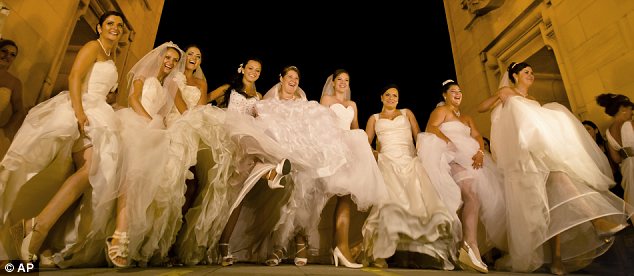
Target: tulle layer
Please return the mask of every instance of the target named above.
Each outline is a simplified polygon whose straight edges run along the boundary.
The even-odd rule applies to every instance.
[[[57,191],[72,169],[72,154],[73,146],[80,137],[76,120],[68,92],[64,92],[42,103],[31,109],[2,163],[3,170],[0,188],[3,197],[1,211],[6,226],[20,219],[27,219],[37,214]],[[94,93],[84,93],[82,97],[83,107],[90,123],[86,128],[86,136],[89,146],[92,145],[92,162],[89,174],[90,190],[81,197],[76,209],[72,209],[60,219],[48,235],[60,237],[63,242],[55,242],[51,247],[56,249],[55,262],[61,267],[102,264],[104,259],[95,256],[102,256],[103,244],[113,217],[114,201],[116,197],[116,180],[118,176],[117,168],[119,160],[119,126],[113,110],[105,101],[104,97]],[[19,198],[27,199],[41,203],[15,209],[14,205]],[[2,245],[7,249],[11,246]]]
[[[230,209],[236,195],[235,187],[228,185],[234,166],[233,160],[236,149],[236,145],[230,140],[224,124],[226,115],[224,110],[210,106],[198,106],[184,113],[183,117],[169,129],[174,141],[182,141],[182,147],[172,146],[176,153],[181,153],[184,162],[180,162],[182,174],[179,181],[183,184],[191,166],[196,165],[196,176],[199,184],[198,195],[185,216],[185,222],[175,244],[177,254],[181,262],[191,265],[197,264],[209,257],[213,260],[217,255],[215,250],[217,242],[231,213]],[[188,131],[193,133],[178,139],[174,138]],[[184,153],[179,148],[185,149]]]
[[[632,213],[631,207],[609,192],[608,188],[614,183],[610,176],[610,169],[606,158],[575,117],[563,107],[557,104],[548,104],[542,107],[537,102],[519,97],[511,97],[501,106],[497,107],[492,114],[492,147],[500,167],[503,171],[505,192],[507,200],[507,218],[509,255],[495,264],[498,268],[516,271],[533,271],[545,263],[550,263],[550,244],[548,240],[556,235],[561,237],[561,256],[567,271],[573,271],[586,265],[594,258],[606,251],[609,246],[597,236],[597,232],[592,225],[592,221],[610,221],[614,225],[627,224],[626,220]]]

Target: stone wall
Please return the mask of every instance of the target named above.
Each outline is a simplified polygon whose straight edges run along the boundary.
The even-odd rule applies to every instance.
[[[108,10],[119,10],[125,15],[128,22],[126,33],[120,42],[116,61],[120,77],[120,95],[127,95],[124,78],[125,74],[139,58],[153,48],[164,1],[160,0],[140,0],[134,1],[116,0],[1,0],[10,10],[1,33],[3,38],[14,40],[18,44],[19,54],[10,69],[24,83],[24,105],[28,108],[67,88],[66,79],[76,53],[84,41],[97,38],[95,28],[99,15]],[[119,96],[124,102],[127,97]]]
[[[488,135],[490,128],[489,114],[477,114],[475,108],[481,101],[496,91],[501,74],[512,61],[526,61],[533,66],[537,83],[529,91],[541,102],[557,101],[567,106],[582,120],[588,119],[596,122],[604,133],[610,119],[595,102],[596,95],[607,91],[629,95],[634,98],[634,79],[630,69],[634,66],[634,1],[604,0],[478,0],[444,0],[458,82],[464,91],[463,110],[474,116],[483,134]]]

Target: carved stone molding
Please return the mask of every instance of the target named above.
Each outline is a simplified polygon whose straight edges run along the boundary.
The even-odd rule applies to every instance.
[[[468,10],[472,14],[479,16],[483,15],[491,11],[500,7],[506,0],[461,0],[462,9]]]

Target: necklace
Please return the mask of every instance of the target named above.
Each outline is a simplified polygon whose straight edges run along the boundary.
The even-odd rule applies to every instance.
[[[107,56],[109,56],[112,54],[109,52],[107,52],[104,46],[100,40],[99,37],[97,40],[99,43],[102,49]]]
[[[452,111],[455,115],[456,117],[460,117],[461,115],[460,111],[456,109],[457,110],[453,110],[452,108]]]

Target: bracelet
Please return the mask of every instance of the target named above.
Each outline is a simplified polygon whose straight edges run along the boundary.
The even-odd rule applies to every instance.
[[[484,156],[484,151],[481,149],[479,149],[478,152],[482,153]]]

